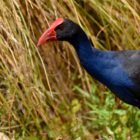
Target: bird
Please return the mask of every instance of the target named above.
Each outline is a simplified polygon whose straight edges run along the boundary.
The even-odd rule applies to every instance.
[[[46,31],[42,34],[38,40],[37,46],[40,46],[49,41],[66,41],[70,43],[74,48],[79,58],[80,62],[83,67],[90,75],[108,88],[121,100],[130,105],[140,108],[140,50],[124,50],[120,51],[102,50],[95,48],[84,31],[78,24],[67,18],[62,18],[60,17],[55,20]]]

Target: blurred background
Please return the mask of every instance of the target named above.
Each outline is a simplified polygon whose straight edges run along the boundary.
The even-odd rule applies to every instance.
[[[140,111],[135,107],[133,107],[122,102],[117,98],[104,86],[89,76],[82,67],[81,67],[75,51],[71,45],[66,42],[58,42],[48,43],[38,48],[36,46],[39,37],[57,17],[66,17],[78,23],[84,30],[96,48],[103,50],[124,50],[139,49],[140,45],[140,4],[139,0],[54,0],[0,0],[0,131],[9,137],[18,140],[95,140],[139,140],[140,136]]]

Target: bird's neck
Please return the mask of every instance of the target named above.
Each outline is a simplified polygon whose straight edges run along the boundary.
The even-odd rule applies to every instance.
[[[85,62],[86,64],[89,59],[93,59],[96,60],[96,57],[99,52],[100,54],[100,50],[98,50],[92,46],[87,36],[82,29],[81,30],[77,36],[76,36],[69,41],[74,47],[76,50],[77,54],[79,57],[82,64],[84,65]]]
[[[112,67],[113,63],[109,60],[112,58],[112,54],[110,53],[105,52],[107,51],[102,51],[97,49],[93,47],[92,46],[85,33],[82,30],[82,33],[81,33],[75,37],[76,38],[70,41],[69,42],[73,45],[76,50],[77,54],[79,57],[80,61],[83,66],[88,72],[90,74],[100,81],[101,82],[107,85],[109,85],[109,83],[106,79],[106,77],[110,74],[104,72],[108,67]]]

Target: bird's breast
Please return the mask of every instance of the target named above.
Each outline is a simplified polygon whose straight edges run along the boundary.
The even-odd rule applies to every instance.
[[[96,79],[107,86],[111,88],[112,87],[117,86],[128,85],[132,85],[132,81],[129,78],[127,74],[124,70],[120,63],[116,60],[108,60],[100,59],[94,60],[96,59],[91,59],[89,60],[85,60],[80,63],[83,65],[83,66],[91,76],[95,77],[95,79]]]

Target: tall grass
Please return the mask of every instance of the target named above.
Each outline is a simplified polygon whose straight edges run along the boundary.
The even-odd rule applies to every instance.
[[[67,1],[55,0],[5,0],[1,0],[0,7],[0,92],[0,131],[6,134],[11,138],[27,140],[32,140],[49,139],[56,140],[60,139],[69,140],[85,140],[102,139],[111,140],[120,139],[124,140],[128,139],[137,140],[140,138],[140,111],[136,108],[121,102],[106,88],[93,79],[85,72],[81,66],[73,48],[67,43],[50,43],[38,48],[36,46],[38,38],[44,30],[48,27],[50,23],[58,17],[67,17],[78,23],[85,31],[93,43],[95,47],[104,50],[116,50],[139,49],[140,43],[140,13],[140,4],[138,0],[84,0],[71,0]]]

